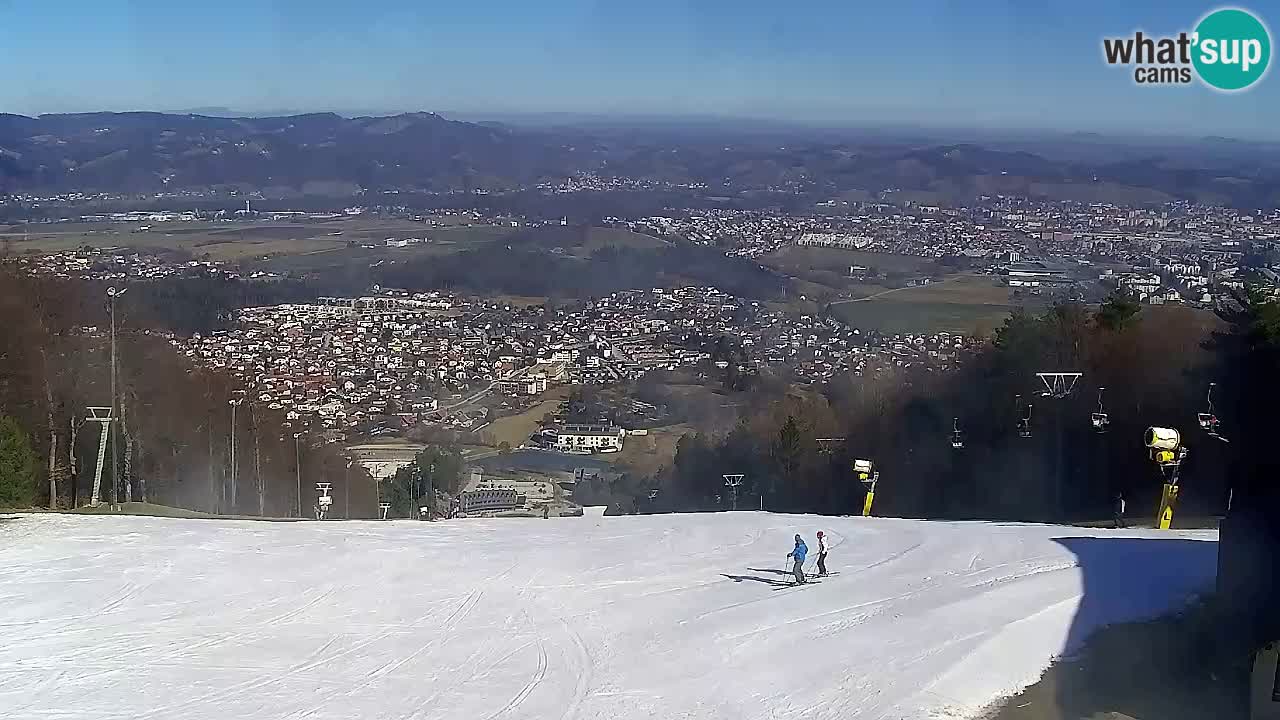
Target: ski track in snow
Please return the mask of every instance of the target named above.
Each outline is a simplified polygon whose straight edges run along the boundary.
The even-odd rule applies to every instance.
[[[1034,681],[1053,658],[1101,624],[1138,619],[1176,609],[1213,583],[1212,545],[1216,532],[1111,531],[1057,526],[799,516],[747,513],[634,517],[397,522],[266,523],[126,517],[35,515],[10,519],[0,532],[0,717],[58,720],[369,720],[520,719],[603,720],[662,717],[743,719],[788,718],[893,720],[976,717],[988,704]],[[829,534],[831,575],[812,587],[775,593],[796,531],[815,548],[819,528]],[[1132,584],[1137,601],[1091,605],[1084,579],[1093,569]],[[1112,561],[1103,540],[1083,562],[1061,538],[1137,538]]]

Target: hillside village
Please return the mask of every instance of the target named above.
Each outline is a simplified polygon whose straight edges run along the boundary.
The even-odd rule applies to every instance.
[[[859,374],[889,367],[945,367],[958,361],[973,340],[949,334],[880,336],[851,329],[834,320],[808,316],[789,321],[784,314],[708,287],[622,292],[572,307],[524,306],[445,293],[394,294],[245,309],[237,314],[234,329],[171,341],[199,365],[229,370],[242,380],[255,401],[287,413],[289,420],[342,433],[394,432],[422,425],[477,432],[493,419],[486,397],[537,398],[554,386],[566,384],[607,385],[637,380],[650,371],[690,369],[712,378],[731,362],[714,356],[717,337],[735,338],[742,350],[736,370],[754,373],[764,368],[787,373],[800,382],[820,383],[848,370]]]

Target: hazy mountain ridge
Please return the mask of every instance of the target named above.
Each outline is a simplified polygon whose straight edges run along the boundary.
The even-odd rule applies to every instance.
[[[1015,138],[945,143],[874,133],[801,137],[794,132],[741,131],[729,124],[717,135],[704,123],[684,132],[663,128],[518,127],[498,122],[461,122],[432,113],[347,117],[332,113],[247,117],[135,112],[26,116],[0,114],[0,192],[108,191],[125,193],[235,186],[244,189],[290,188],[303,193],[390,189],[431,191],[515,188],[584,171],[680,184],[706,183],[709,193],[723,195],[764,189],[822,197],[850,190],[926,192],[940,203],[963,203],[984,195],[1002,194],[1127,203],[1179,199],[1257,207],[1280,206],[1280,145],[1198,139],[1181,145],[1136,145],[1089,136],[1086,147],[1078,134],[1027,142]]]
[[[518,183],[536,178],[535,167],[555,168],[552,149],[535,137],[519,135],[505,128],[452,121],[430,113],[348,119],[332,113],[256,118],[235,118],[153,113],[89,113],[32,117],[0,114],[0,153],[7,161],[0,165],[0,190],[85,190],[140,191],[238,184],[252,186],[298,186],[314,181],[339,181],[367,187],[420,187],[426,189],[484,186],[496,178]]]

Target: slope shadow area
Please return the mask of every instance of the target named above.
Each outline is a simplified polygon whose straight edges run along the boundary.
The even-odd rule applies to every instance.
[[[1055,539],[1076,556],[1082,579],[1083,595],[1064,643],[1064,654],[1037,683],[1009,700],[989,716],[994,720],[1181,720],[1246,717],[1248,663],[1224,654],[1219,613],[1211,594],[1217,561],[1217,542],[1177,538],[1065,537]],[[1193,599],[1188,606],[1178,599]]]

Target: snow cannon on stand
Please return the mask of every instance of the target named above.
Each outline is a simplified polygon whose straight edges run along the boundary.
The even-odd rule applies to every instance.
[[[862,513],[864,517],[870,516],[879,474],[871,460],[865,459],[855,459],[853,465],[854,474],[856,479],[867,487],[866,491]]]
[[[1144,444],[1148,449],[1151,460],[1157,465],[1164,480],[1161,500],[1156,521],[1157,528],[1166,530],[1170,528],[1179,489],[1178,483],[1181,464],[1189,450],[1181,444],[1181,435],[1177,429],[1152,426],[1144,432]]]
[[[1144,434],[1144,444],[1154,452],[1170,452],[1179,447],[1181,438],[1180,434],[1175,428],[1148,427]]]

